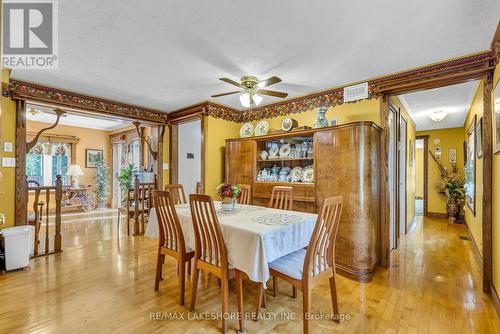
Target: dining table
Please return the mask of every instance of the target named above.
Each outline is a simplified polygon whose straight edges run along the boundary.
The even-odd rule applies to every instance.
[[[221,202],[213,202],[228,252],[228,259],[230,266],[246,274],[251,281],[262,283],[264,288],[270,276],[268,263],[308,246],[317,218],[317,214],[308,213],[249,205],[237,204],[232,211],[222,211]],[[186,246],[194,250],[195,246],[194,228],[189,204],[180,204],[175,206],[185,241]],[[155,208],[151,208],[145,236],[151,238],[159,238],[158,220]]]
[[[242,283],[243,273],[251,280],[262,284],[263,288],[267,288],[266,284],[270,276],[269,263],[283,256],[290,254],[308,246],[311,237],[316,223],[317,214],[308,213],[249,205],[237,204],[233,210],[227,211],[223,210],[220,202],[213,202],[228,254],[229,266],[235,269],[236,291],[237,297],[239,328],[238,333],[246,333],[244,325],[243,287]],[[195,249],[194,227],[189,204],[180,204],[175,206],[176,211],[187,248]],[[147,227],[144,236],[151,238],[159,238],[159,230],[157,214],[154,206],[150,211]]]

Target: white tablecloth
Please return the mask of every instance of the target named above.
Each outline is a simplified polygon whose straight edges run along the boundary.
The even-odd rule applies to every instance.
[[[258,206],[240,205],[233,211],[221,211],[219,202],[215,202],[217,214],[228,252],[229,263],[234,267],[246,273],[250,279],[256,282],[261,282],[265,285],[270,276],[268,263],[307,246],[313,231],[317,216],[314,214],[292,211],[272,209]],[[176,205],[176,209],[187,246],[194,249],[194,232],[189,205]],[[150,213],[145,236],[152,238],[158,238],[159,232],[157,217],[154,207]]]

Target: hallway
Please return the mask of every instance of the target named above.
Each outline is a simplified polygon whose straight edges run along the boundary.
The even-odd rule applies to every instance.
[[[43,332],[86,332],[105,333],[111,332],[130,333],[142,328],[143,332],[163,332],[167,321],[170,333],[218,333],[219,320],[150,320],[150,312],[179,312],[188,318],[187,308],[177,305],[177,283],[174,261],[167,259],[168,270],[157,294],[153,290],[157,242],[143,237],[126,237],[124,224],[120,236],[116,238],[116,218],[63,224],[63,254],[37,258],[32,261],[31,269],[0,276],[0,333]],[[394,265],[389,269],[378,269],[372,283],[359,284],[338,275],[338,291],[341,311],[347,318],[338,325],[328,320],[313,321],[313,333],[343,332],[348,333],[378,332],[393,333],[500,333],[500,325],[489,297],[482,293],[480,263],[472,242],[458,238],[468,235],[465,225],[449,224],[447,220],[427,219],[422,224],[422,217],[418,217],[416,225],[407,237],[402,237],[400,249],[392,254]],[[300,315],[302,303],[300,294],[296,300],[291,299],[291,287],[281,280],[279,297],[274,299],[268,291],[266,315],[277,312],[278,319],[255,322],[246,321],[248,333],[272,333],[277,332],[302,333],[301,320],[279,319],[281,315],[290,312]],[[196,312],[219,311],[219,296],[215,278],[203,274]],[[327,280],[313,290],[313,313],[328,315],[331,311]],[[245,305],[247,313],[253,311],[256,299],[254,285],[245,283]],[[236,311],[236,298],[233,285],[230,294],[230,311]],[[236,328],[237,321],[229,321],[230,328]]]

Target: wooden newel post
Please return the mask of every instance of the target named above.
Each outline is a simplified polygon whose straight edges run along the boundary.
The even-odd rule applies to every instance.
[[[55,198],[56,202],[55,229],[54,248],[54,252],[62,252],[61,224],[61,217],[62,211],[61,213],[62,201],[62,182],[61,175],[56,175],[56,185]]]
[[[135,173],[134,182],[134,233],[135,235],[139,234],[139,175]]]

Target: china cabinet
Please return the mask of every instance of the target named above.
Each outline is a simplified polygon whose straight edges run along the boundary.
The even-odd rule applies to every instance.
[[[225,166],[226,182],[233,183],[247,184],[252,186],[252,204],[267,206],[274,186],[284,185],[293,187],[293,210],[307,212],[317,212],[324,199],[331,196],[342,195],[344,202],[336,249],[336,261],[338,272],[359,281],[369,281],[379,258],[380,218],[380,144],[381,128],[371,122],[354,122],[337,126],[277,133],[255,137],[228,139],[226,143],[226,157]]]

